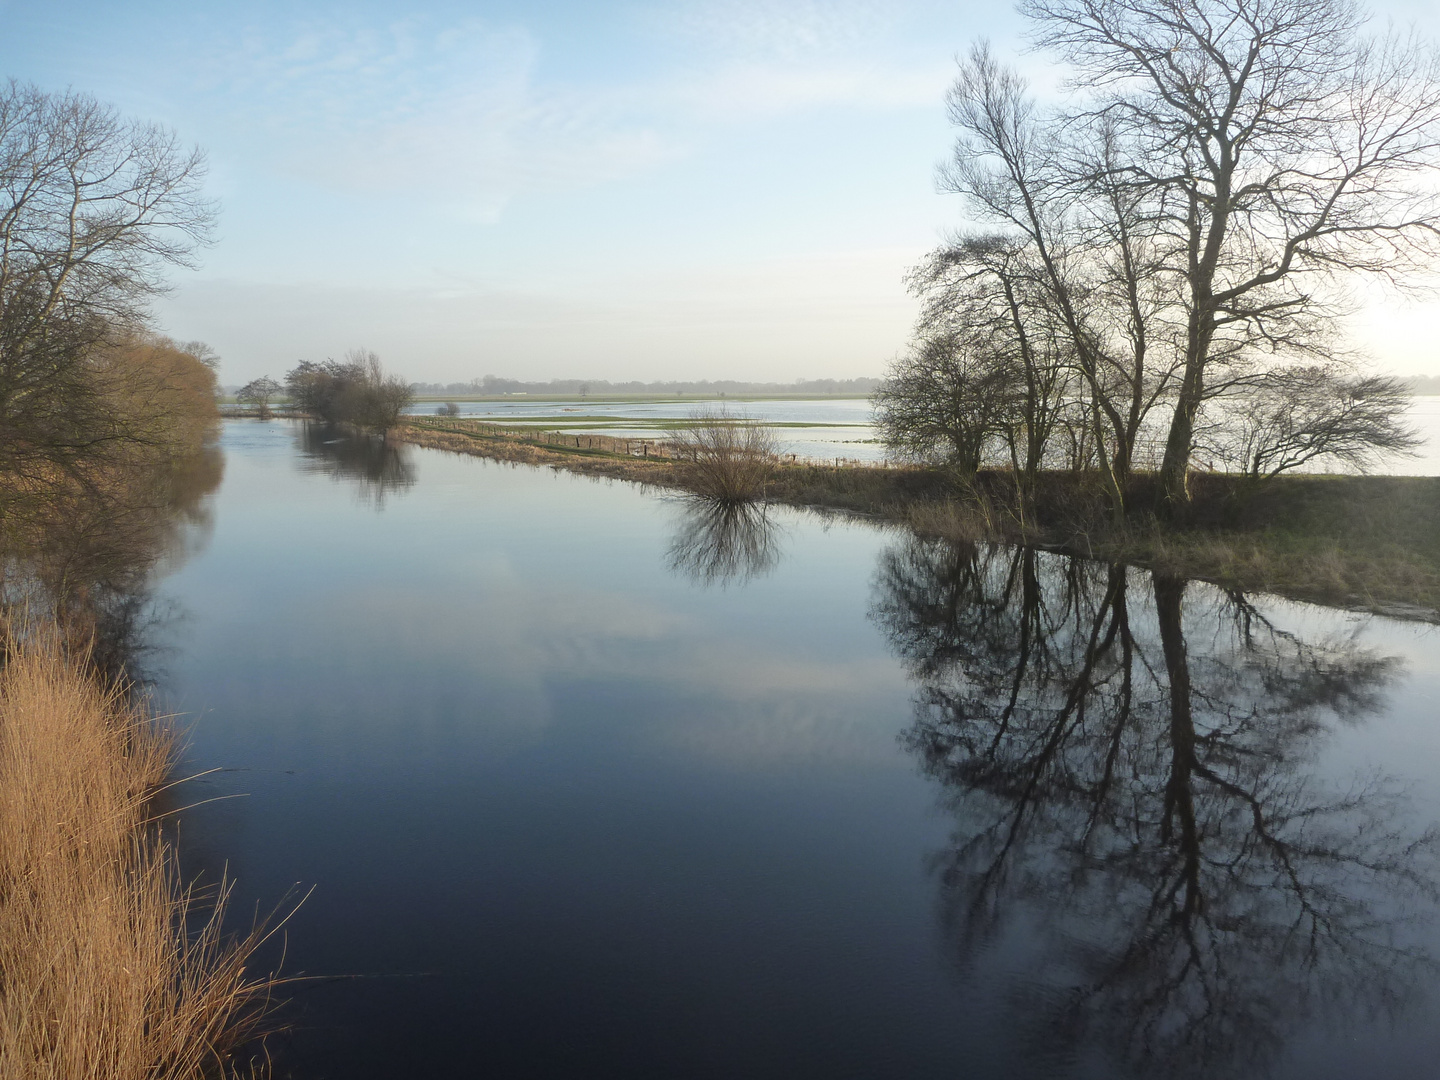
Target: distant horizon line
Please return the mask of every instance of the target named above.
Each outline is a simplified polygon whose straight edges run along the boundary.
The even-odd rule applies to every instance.
[[[546,380],[520,380],[487,375],[466,381],[438,382],[411,381],[409,385],[415,393],[496,396],[511,394],[674,394],[693,393],[710,394],[809,393],[829,395],[868,394],[884,381],[880,376],[803,379],[788,381],[756,381],[732,379],[698,380],[613,380],[584,378],[557,378]],[[1395,375],[1417,395],[1440,395],[1440,375]],[[221,387],[227,391],[237,390],[241,384]]]
[[[699,380],[614,381],[603,379],[571,378],[543,380],[520,380],[487,375],[466,381],[442,382],[411,381],[409,385],[415,393],[496,396],[508,394],[671,394],[694,393],[723,394],[772,393],[859,394],[869,393],[883,380],[879,377],[799,379],[793,381]]]

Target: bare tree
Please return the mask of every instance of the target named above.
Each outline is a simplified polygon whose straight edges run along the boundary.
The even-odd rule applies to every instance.
[[[763,496],[766,484],[778,461],[777,446],[773,430],[749,417],[722,410],[705,409],[692,414],[691,423],[677,433],[673,443],[679,453],[691,460],[683,476],[686,487],[694,494],[717,503],[732,504],[751,502]]]
[[[879,389],[879,400],[894,421],[885,430],[895,439],[890,445],[904,456],[925,456],[930,449],[910,444],[908,433],[916,430],[912,421],[902,421],[902,414],[924,415],[924,403],[916,399],[903,406],[906,389],[920,391],[924,382],[915,378],[937,347],[970,339],[976,348],[989,354],[997,367],[1010,368],[1012,387],[1000,428],[1010,461],[1023,486],[1029,488],[1046,460],[1050,439],[1073,395],[1070,357],[1063,331],[1036,288],[1035,269],[1023,245],[1004,235],[967,236],[938,250],[910,274],[911,289],[923,299],[917,350],[893,364],[890,380]],[[947,378],[952,393],[940,392],[932,407],[945,410],[957,387]]]
[[[112,389],[95,360],[97,351],[123,349],[144,323],[146,300],[162,287],[166,267],[190,264],[192,254],[207,238],[214,210],[200,192],[204,158],[164,129],[122,118],[115,110],[77,93],[50,94],[12,80],[0,89],[0,472],[38,483],[58,469],[71,471],[143,433],[126,427],[112,403]]]
[[[1440,217],[1430,172],[1440,154],[1440,72],[1434,50],[1404,36],[1368,37],[1359,8],[1345,0],[1022,0],[1021,11],[1035,21],[1037,42],[1071,65],[1073,84],[1092,89],[1091,103],[1066,117],[1068,131],[1085,132],[1102,125],[1113,140],[1113,153],[1094,174],[1135,193],[1157,225],[1164,274],[1184,302],[1183,369],[1161,470],[1166,502],[1183,504],[1196,424],[1212,366],[1255,349],[1306,351],[1338,307],[1337,283],[1355,272],[1396,280],[1428,263],[1435,250]]]
[[[351,350],[346,355],[346,367],[359,374],[343,394],[346,414],[340,418],[384,435],[397,424],[400,417],[414,400],[414,394],[408,382],[397,376],[386,374],[379,357],[373,350],[360,348]]]
[[[1334,366],[1311,365],[1269,372],[1254,382],[1241,384],[1219,402],[1222,413],[1209,433],[1202,431],[1197,444],[1213,453],[1221,461],[1255,478],[1269,478],[1321,458],[1363,469],[1385,454],[1412,454],[1423,441],[1403,420],[1411,398],[1407,387],[1398,379],[1380,376],[1352,376]]]
[[[972,50],[948,96],[950,118],[960,132],[951,162],[941,172],[941,187],[964,196],[969,217],[999,233],[964,237],[932,257],[932,267],[953,267],[949,288],[941,275],[913,278],[944,304],[956,276],[970,288],[979,275],[991,275],[1001,286],[1030,395],[1034,397],[1035,344],[1046,339],[1064,344],[1054,351],[1079,378],[1076,416],[1092,429],[1088,444],[1104,477],[1116,514],[1123,512],[1124,492],[1145,417],[1168,389],[1176,365],[1169,349],[1177,306],[1157,274],[1156,228],[1150,208],[1128,188],[1106,180],[1117,143],[1114,131],[1102,124],[1079,129],[1062,117],[1042,116],[1021,77],[1000,65],[983,43]]]
[[[973,474],[1023,419],[1023,385],[1005,353],[991,348],[982,335],[972,330],[971,334],[952,329],[923,339],[893,363],[888,376],[873,396],[877,431],[891,452],[904,459],[945,463],[966,474]]]
[[[177,348],[193,356],[211,370],[218,373],[221,358],[217,351],[205,342],[197,340],[176,343]]]
[[[254,380],[241,387],[236,396],[237,402],[253,404],[258,407],[262,419],[270,416],[269,409],[270,402],[283,391],[283,387],[267,375]]]

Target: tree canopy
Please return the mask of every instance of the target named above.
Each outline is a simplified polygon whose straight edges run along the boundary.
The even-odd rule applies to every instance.
[[[1034,43],[1060,63],[1071,92],[1061,107],[1042,109],[1020,77],[978,44],[963,63],[949,97],[950,118],[960,132],[941,186],[961,196],[970,225],[911,275],[924,301],[919,338],[960,333],[1005,363],[1022,389],[1018,464],[1034,468],[1044,460],[1053,416],[1089,427],[1088,451],[1118,504],[1129,472],[1139,464],[1159,466],[1166,506],[1180,503],[1210,402],[1251,392],[1271,395],[1288,384],[1266,374],[1288,368],[1336,371],[1352,359],[1334,329],[1356,274],[1403,286],[1433,261],[1440,235],[1434,166],[1440,161],[1440,63],[1433,48],[1403,33],[1368,34],[1359,8],[1341,0],[1022,0]],[[1344,440],[1321,452],[1352,460]],[[1368,392],[1372,417],[1384,398]],[[1332,394],[1328,406],[1355,415]]]

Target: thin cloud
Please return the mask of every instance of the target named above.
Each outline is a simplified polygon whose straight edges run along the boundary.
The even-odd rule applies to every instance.
[[[653,24],[659,29],[703,47],[727,51],[792,58],[798,56],[848,49],[874,40],[894,28],[901,5],[861,0],[833,0],[827,4],[811,0],[793,0],[784,4],[754,0],[703,0],[651,11]]]
[[[441,27],[426,19],[406,19],[381,27],[313,22],[244,35],[234,47],[210,55],[205,65],[213,74],[200,80],[200,91],[227,114],[228,125],[285,171],[318,185],[366,193],[421,192],[454,202],[470,220],[493,220],[516,191],[560,189],[617,179],[651,167],[676,153],[658,131],[623,114],[623,96],[538,88],[534,71],[541,47],[527,30],[472,21]]]

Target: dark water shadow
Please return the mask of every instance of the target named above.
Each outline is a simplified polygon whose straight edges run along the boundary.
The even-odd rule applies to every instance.
[[[156,596],[155,583],[204,549],[214,529],[210,496],[218,489],[224,474],[224,455],[217,445],[209,445],[189,457],[109,472],[103,482],[58,490],[8,516],[0,553],[0,610],[17,625],[53,618],[74,645],[88,647],[91,664],[105,678],[142,691],[161,678],[162,648],[157,644],[184,612]]]
[[[683,510],[667,551],[666,561],[668,569],[703,586],[741,585],[770,574],[780,562],[784,533],[762,503],[725,501],[691,497],[680,501]]]
[[[914,723],[903,739],[939,784],[956,825],[952,844],[934,857],[945,940],[959,970],[971,972],[1027,937],[1019,973],[1008,979],[1005,1014],[1034,1060],[1104,1060],[1111,1076],[1264,1076],[1302,1027],[1380,1022],[1398,1016],[1436,974],[1435,959],[1419,940],[1437,905],[1436,833],[1393,778],[1373,774],[1334,779],[1316,768],[1321,750],[1341,725],[1363,725],[1379,710],[1400,666],[1341,635],[1308,640],[1279,628],[1242,595],[1128,569],[1028,551],[910,539],[881,555],[870,612],[917,682]]]
[[[406,492],[416,483],[417,474],[409,446],[391,443],[382,438],[327,424],[301,420],[296,429],[302,469],[328,475],[334,480],[352,482],[362,500],[383,511],[388,496]]]

